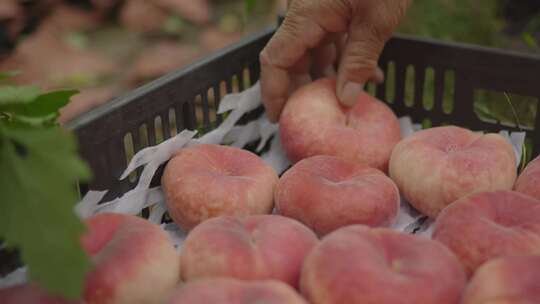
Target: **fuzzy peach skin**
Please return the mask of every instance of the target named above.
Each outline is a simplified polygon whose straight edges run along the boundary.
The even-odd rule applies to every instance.
[[[466,281],[465,273],[455,256],[443,245],[429,239],[401,233],[385,228],[370,228],[360,225],[354,225],[339,229],[325,237],[312,251],[305,260],[301,276],[301,292],[311,304],[371,303],[376,304],[458,304]]]
[[[424,214],[432,218],[436,218],[443,208],[459,198],[475,192],[503,190],[511,190],[516,178],[516,160],[513,148],[509,142],[498,134],[492,134],[482,135],[469,130],[453,126],[448,126],[429,129],[418,132],[400,142],[395,148],[391,156],[389,173],[391,177],[397,184],[402,194],[414,207]]]
[[[434,239],[444,244],[457,255],[469,275],[473,273],[480,265],[491,259],[508,255],[540,255],[540,201],[519,193],[510,191],[498,191],[474,194],[458,200],[444,210],[436,221],[433,235]]]
[[[216,277],[228,277],[246,280],[274,279],[282,281],[297,288],[301,266],[305,257],[318,241],[316,235],[302,224],[292,219],[276,215],[257,215],[246,217],[235,217],[225,216],[208,220],[204,222],[191,231],[183,244],[181,255],[181,276],[184,281],[191,281],[196,279]]]
[[[5,304],[73,304],[83,304],[83,301],[71,301],[63,299],[60,297],[51,296],[49,295],[36,285],[30,284],[25,284],[8,288],[0,289],[0,303]]]
[[[364,165],[347,161],[331,156],[316,156],[300,161],[283,175],[280,180],[275,195],[275,202],[279,213],[285,216],[297,219],[315,231],[318,235],[324,235],[341,227],[354,224],[362,224],[374,227],[390,225],[396,217],[399,209],[400,198],[398,189],[394,182],[378,169],[370,168]]]
[[[463,304],[536,304],[540,303],[540,256],[511,256],[513,257],[500,258],[492,260],[481,266],[474,275],[469,285],[466,290],[464,297]]]
[[[104,213],[90,218],[86,220],[87,231],[82,238],[83,247],[92,259],[93,267],[86,276],[83,294],[84,304],[105,304],[152,303],[161,304],[179,282],[180,268],[180,261],[179,256],[168,236],[160,227],[141,218],[128,215]],[[4,304],[13,303],[65,304],[81,302],[61,300],[61,298],[48,295],[38,287],[32,284],[27,284],[0,291],[0,303]]]
[[[529,163],[525,169],[520,175],[516,182],[514,190],[523,193],[539,200],[540,200],[540,156],[536,158],[536,159]]]
[[[278,180],[277,174],[256,155],[248,151],[226,146],[201,144],[181,150],[177,155],[172,158],[166,167],[162,179],[162,184],[170,216],[178,225],[187,230],[191,229],[206,219],[223,215],[234,215],[243,216],[255,214],[266,214],[271,212],[273,208],[273,192]]]
[[[167,304],[199,304],[197,303],[219,304],[308,304],[294,289],[287,285],[278,281],[259,281],[253,282],[245,281],[229,278],[217,278],[200,280],[179,286],[170,298]]]
[[[305,158],[318,155],[327,155],[336,156],[350,161],[367,165],[386,172],[391,151],[401,138],[399,122],[390,108],[380,101],[364,92],[358,98],[357,104],[351,108],[343,107],[338,101],[335,91],[336,84],[335,79],[321,79],[307,85],[296,91],[289,99],[286,104],[280,119],[280,137],[284,148],[290,160],[295,163]]]
[[[165,299],[167,293],[171,292],[179,281],[180,265],[179,256],[167,234],[157,225],[138,217],[118,214],[101,214],[91,218],[86,221],[88,232],[82,239],[83,246],[92,258],[94,265],[93,270],[87,275],[84,293],[84,298],[87,304],[112,303],[116,304],[129,303],[162,303]]]

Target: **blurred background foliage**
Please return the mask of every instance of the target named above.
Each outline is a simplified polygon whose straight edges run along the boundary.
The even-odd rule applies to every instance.
[[[277,14],[283,12],[287,0],[0,0],[0,70],[18,70],[22,72],[14,81],[23,84],[34,83],[45,89],[54,89],[62,87],[76,87],[82,91],[62,112],[61,122],[65,122],[125,92],[197,60],[256,31],[275,24]],[[539,53],[538,40],[540,36],[540,0],[414,0],[406,19],[399,28],[398,32],[419,36],[514,50],[522,52]],[[475,107],[479,115],[487,119],[515,121],[509,104],[502,93],[495,94],[485,92],[479,95]],[[510,96],[524,126],[532,126],[537,103],[529,98]]]
[[[487,0],[483,1],[465,0],[415,0],[405,20],[399,28],[399,32],[425,37],[457,42],[461,42],[536,54],[539,53],[538,42],[540,31],[540,1],[534,0]],[[535,121],[535,115],[538,105],[538,100],[530,97],[508,94],[508,99],[503,92],[492,92],[479,89],[475,94],[475,110],[482,119],[489,121],[500,121],[508,125],[516,125],[516,120],[511,107],[516,111],[520,125],[526,128],[533,128]]]

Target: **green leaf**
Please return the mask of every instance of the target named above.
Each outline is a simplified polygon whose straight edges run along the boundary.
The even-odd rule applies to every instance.
[[[166,33],[175,34],[180,33],[184,30],[186,26],[185,22],[181,17],[176,15],[172,15],[166,19],[163,25],[163,29]]]
[[[38,117],[49,115],[57,112],[63,107],[67,105],[73,96],[80,92],[76,90],[62,90],[48,93],[40,95],[31,105],[24,114],[27,116]]]
[[[256,5],[256,0],[245,0],[245,3],[247,12],[251,12],[255,9]]]
[[[58,127],[50,128],[20,128],[13,124],[0,122],[0,192],[2,196],[0,207],[0,235],[9,245],[20,249],[23,261],[29,268],[30,279],[36,282],[53,294],[58,294],[70,299],[78,299],[81,295],[85,274],[90,268],[90,261],[80,245],[80,237],[85,227],[74,213],[73,208],[78,196],[75,185],[80,180],[87,180],[90,174],[86,164],[77,157],[75,138]]]
[[[55,125],[57,121],[58,115],[55,113],[45,116],[37,117],[33,117],[16,115],[10,116],[9,120],[11,124],[16,125],[21,128],[45,127],[51,127]]]
[[[526,43],[528,47],[535,50],[539,48],[539,46],[536,40],[531,33],[527,32],[523,32],[522,34],[522,38],[525,43]]]
[[[80,32],[70,32],[64,36],[64,39],[67,44],[75,48],[83,50],[87,49],[89,45],[89,40],[88,36],[84,33]]]
[[[39,88],[34,86],[5,86],[0,88],[0,110],[4,110],[4,107],[16,104],[26,104],[31,102],[35,100],[41,93]]]
[[[18,71],[10,71],[6,72],[0,72],[0,82],[3,81],[7,80],[20,74],[20,72]]]
[[[35,97],[31,102],[11,104],[0,108],[2,110],[13,113],[19,116],[34,117],[50,116],[52,114],[58,113],[59,109],[69,103],[71,97],[77,94],[78,90],[63,90],[43,94]]]

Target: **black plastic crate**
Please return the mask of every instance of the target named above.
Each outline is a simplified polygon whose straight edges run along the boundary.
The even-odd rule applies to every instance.
[[[82,156],[90,165],[94,173],[94,179],[86,189],[99,190],[110,190],[105,200],[116,198],[136,186],[136,179],[117,180],[128,165],[129,150],[136,152],[148,145],[155,145],[157,138],[166,139],[184,129],[202,129],[207,132],[221,122],[221,117],[216,114],[219,100],[234,89],[243,90],[258,80],[260,71],[258,56],[274,32],[274,29],[267,29],[186,68],[167,75],[72,121],[68,126],[75,131],[78,137]],[[481,119],[474,109],[475,96],[480,92],[506,92],[526,97],[536,104],[540,97],[540,84],[536,78],[540,73],[540,57],[480,47],[396,35],[387,45],[381,57],[380,64],[387,76],[385,83],[376,87],[375,95],[388,103],[398,116],[410,116],[414,122],[432,125],[452,124],[476,130],[495,132],[502,130],[517,131],[521,129],[514,123]],[[540,154],[540,120],[540,116],[533,112],[534,124],[525,129],[533,150],[532,157]],[[432,95],[426,103],[426,92]],[[155,176],[154,181],[158,184],[160,176]],[[414,72],[414,79],[406,77]]]
[[[259,54],[273,34],[275,29],[268,29],[251,36],[221,51],[182,70],[167,75],[108,103],[70,122],[67,127],[73,130],[78,138],[82,157],[89,163],[94,174],[94,180],[81,188],[83,193],[89,190],[109,190],[105,202],[118,197],[136,186],[136,178],[118,181],[129,161],[129,156],[147,146],[156,144],[159,139],[165,140],[185,129],[208,131],[217,126],[222,119],[216,112],[221,98],[234,90],[244,90],[259,79],[260,68],[258,58]],[[521,130],[516,124],[482,120],[474,110],[474,103],[477,90],[504,92],[528,97],[533,102],[538,103],[540,98],[540,84],[536,78],[540,73],[540,57],[474,46],[396,35],[386,46],[380,60],[380,65],[387,74],[385,83],[376,87],[374,94],[388,103],[398,116],[410,116],[416,124],[428,122],[432,125],[453,124],[472,129],[496,132],[502,130],[517,131]],[[525,131],[533,149],[532,157],[540,154],[540,128],[540,115],[533,113],[534,121]],[[0,251],[0,274],[6,274],[20,265],[17,252]],[[244,118],[244,122],[264,114],[261,108]],[[423,102],[426,92],[432,94],[431,102]],[[154,178],[154,184],[160,183],[161,169]],[[410,72],[414,71],[414,79],[407,79]]]

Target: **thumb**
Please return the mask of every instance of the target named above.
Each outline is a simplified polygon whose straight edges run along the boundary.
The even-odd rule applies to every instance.
[[[371,25],[365,23],[358,20],[354,20],[351,24],[345,47],[343,51],[338,71],[337,82],[337,95],[342,104],[349,107],[354,105],[357,101],[359,96],[364,89],[365,84],[376,75],[380,73],[377,66],[378,60],[386,42],[391,37],[391,32],[383,31],[379,31]],[[376,76],[374,78],[381,78]]]

